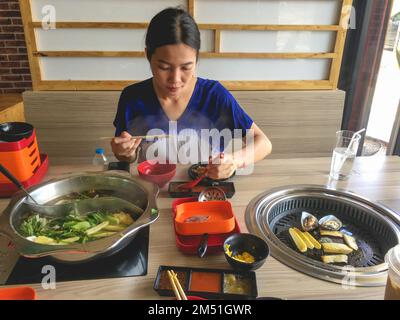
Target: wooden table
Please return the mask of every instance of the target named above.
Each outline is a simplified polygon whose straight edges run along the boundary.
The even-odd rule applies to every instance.
[[[158,200],[158,206],[160,210],[160,218],[150,229],[148,272],[147,276],[125,278],[67,282],[58,282],[55,290],[43,290],[40,285],[33,285],[38,291],[38,299],[158,299],[159,297],[152,289],[157,270],[160,265],[171,265],[216,268],[230,268],[222,254],[201,259],[196,257],[184,255],[176,248],[170,207],[172,200],[164,188],[160,193]],[[307,184],[326,185],[328,181],[328,174],[330,163],[330,158],[311,158],[307,159],[264,160],[256,164],[253,175],[247,176],[237,176],[233,179],[236,189],[236,194],[231,200],[237,218],[243,231],[246,232],[244,217],[245,208],[251,199],[265,190],[286,185],[301,184]],[[340,285],[316,279],[296,271],[284,265],[270,256],[264,266],[257,270],[257,279],[259,296],[272,296],[290,299],[383,299],[384,287],[370,288],[344,288]],[[374,201],[378,201],[400,212],[400,157],[366,157],[356,159],[355,166],[355,172],[348,181],[336,183],[338,188],[347,189]],[[68,172],[90,171],[91,166],[50,166],[46,180]],[[183,180],[187,179],[186,167],[178,167],[177,175],[174,180]],[[9,201],[3,198],[0,202],[0,209],[4,208]]]

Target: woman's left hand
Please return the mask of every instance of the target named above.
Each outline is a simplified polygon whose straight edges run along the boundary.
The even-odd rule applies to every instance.
[[[220,158],[214,158],[208,166],[207,174],[206,174],[208,178],[216,180],[219,179],[225,179],[231,177],[232,175],[238,167],[237,163],[236,162],[231,154],[227,154],[221,153],[219,157]]]

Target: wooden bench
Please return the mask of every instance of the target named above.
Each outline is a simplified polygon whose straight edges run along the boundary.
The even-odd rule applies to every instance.
[[[117,108],[117,104],[120,92],[114,91],[28,91],[23,94],[25,109],[25,115],[28,122],[36,127],[40,151],[48,154],[52,163],[87,163],[94,154],[95,148],[103,147],[108,155],[112,153],[109,142],[98,138],[114,135],[114,128],[112,124]],[[238,91],[232,93],[242,106],[271,139],[273,146],[272,158],[330,156],[335,137],[335,132],[340,129],[342,118],[345,95],[344,91]]]
[[[0,123],[7,122],[24,122],[25,120],[24,111],[24,107],[21,94],[2,94],[0,97]]]

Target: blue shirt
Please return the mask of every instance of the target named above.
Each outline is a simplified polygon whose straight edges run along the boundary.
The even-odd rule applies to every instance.
[[[253,121],[240,106],[233,96],[217,81],[198,78],[191,98],[184,112],[177,121],[177,129],[179,133],[183,129],[190,128],[195,130],[216,128],[220,131],[227,128],[233,131],[235,129],[242,129],[243,135],[247,134],[245,130],[251,128]],[[154,90],[152,82],[152,78],[129,86],[123,90],[119,100],[117,113],[114,122],[116,129],[115,135],[119,136],[122,131],[127,131],[132,135],[146,135],[150,129],[158,128],[168,134],[169,130],[169,120],[162,108]]]

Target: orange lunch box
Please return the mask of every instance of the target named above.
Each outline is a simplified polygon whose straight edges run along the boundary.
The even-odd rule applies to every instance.
[[[205,202],[189,202],[178,205],[176,209],[175,224],[176,232],[181,235],[201,235],[206,233],[211,234],[230,233],[235,227],[235,219],[231,203],[227,201],[207,201]],[[196,219],[196,217],[202,217],[207,218],[203,221],[195,222],[190,222],[190,219]]]

